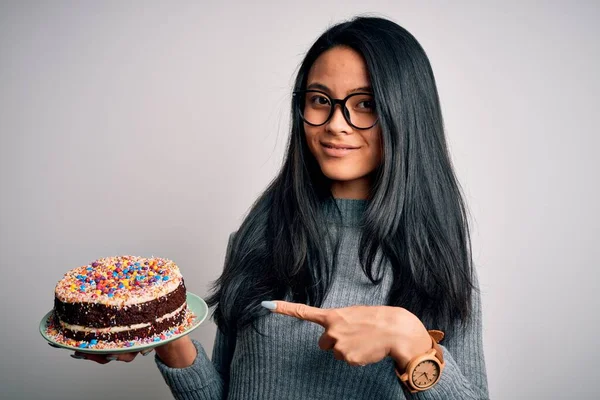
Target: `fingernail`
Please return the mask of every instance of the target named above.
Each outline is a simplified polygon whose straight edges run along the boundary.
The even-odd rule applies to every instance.
[[[261,306],[270,310],[275,310],[277,306],[275,305],[277,304],[271,301],[262,301],[261,304]]]
[[[152,352],[153,350],[154,349],[151,349],[147,350],[141,351],[142,356],[146,356]]]
[[[86,357],[84,355],[74,354],[69,355],[73,358],[78,359],[85,359]]]
[[[48,345],[50,345],[52,347],[57,348],[61,348],[61,347],[52,343],[49,343],[48,341]]]
[[[106,360],[110,362],[111,361],[115,361],[119,358],[117,356],[113,355],[109,355],[105,357]]]

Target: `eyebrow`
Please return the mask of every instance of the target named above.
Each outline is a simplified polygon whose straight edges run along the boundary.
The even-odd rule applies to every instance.
[[[317,89],[322,90],[327,92],[331,92],[331,91],[326,85],[319,83],[315,82],[307,86],[307,89]],[[348,94],[356,92],[367,92],[372,93],[373,91],[371,87],[369,86],[362,86],[364,87],[359,87],[351,90],[346,93]]]

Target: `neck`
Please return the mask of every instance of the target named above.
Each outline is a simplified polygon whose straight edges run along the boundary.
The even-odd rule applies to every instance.
[[[332,181],[331,186],[331,192],[334,198],[364,200],[368,199],[371,188],[371,179],[367,177],[361,178],[349,181]]]

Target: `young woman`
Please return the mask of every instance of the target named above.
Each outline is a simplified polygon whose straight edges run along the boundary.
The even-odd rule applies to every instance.
[[[385,19],[360,17],[331,27],[310,48],[299,70],[293,92],[291,136],[282,170],[253,206],[238,231],[230,236],[224,270],[207,302],[215,308],[214,316],[218,329],[211,362],[200,344],[185,337],[156,349],[158,367],[177,399],[483,399],[489,397],[481,336],[481,307],[472,260],[465,207],[448,153],[435,80],[426,54],[413,36],[399,25]],[[135,353],[112,358],[131,361]]]

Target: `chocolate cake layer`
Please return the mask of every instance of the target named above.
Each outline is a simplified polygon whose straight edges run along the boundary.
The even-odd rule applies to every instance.
[[[183,280],[180,285],[172,292],[159,298],[146,302],[123,307],[113,306],[95,303],[66,303],[61,301],[55,297],[54,306],[55,314],[60,320],[69,324],[97,328],[120,326],[126,326],[143,323],[150,323],[154,321],[159,317],[170,313],[178,309],[186,301],[186,290]]]
[[[151,325],[141,328],[109,333],[99,333],[78,331],[62,328],[61,331],[65,337],[71,338],[77,340],[82,340],[89,341],[93,339],[109,341],[122,340],[135,340],[155,335],[164,331],[183,322],[185,317],[187,307],[183,307],[183,309],[171,318],[165,319],[159,322],[154,321]],[[59,321],[55,321],[58,327],[60,325]]]

